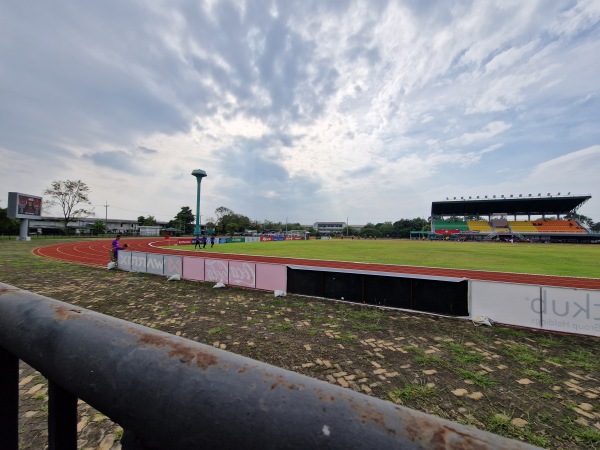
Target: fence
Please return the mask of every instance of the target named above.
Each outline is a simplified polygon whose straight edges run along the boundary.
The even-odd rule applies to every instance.
[[[153,449],[234,448],[278,449],[317,448],[341,449],[376,448],[423,449],[429,448],[531,449],[535,447],[438,418],[221,350],[41,296],[0,283],[0,441],[4,450],[18,449],[18,360],[23,360],[49,379],[49,449],[71,450],[76,448],[76,407],[78,397],[124,427],[122,449]]]

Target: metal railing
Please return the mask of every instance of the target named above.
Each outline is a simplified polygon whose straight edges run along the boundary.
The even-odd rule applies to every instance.
[[[48,437],[50,449],[76,450],[77,436],[77,398],[81,399],[123,427],[122,448],[126,450],[215,448],[224,449],[392,449],[532,449],[536,447],[461,425],[215,348],[28,292],[0,283],[0,441],[4,450],[18,449],[18,363],[22,359],[49,379]]]

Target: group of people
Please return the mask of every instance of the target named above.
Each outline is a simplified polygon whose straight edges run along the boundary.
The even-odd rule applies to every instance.
[[[205,248],[207,244],[207,238],[206,234],[201,236],[196,236],[192,241],[193,244],[194,242],[194,249],[198,248],[198,247],[202,246],[202,248]],[[210,241],[211,247],[213,247],[215,242],[215,238],[213,234],[210,237]]]

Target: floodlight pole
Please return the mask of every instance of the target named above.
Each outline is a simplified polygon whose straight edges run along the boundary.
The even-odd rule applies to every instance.
[[[200,200],[201,182],[202,178],[208,176],[204,170],[196,169],[191,174],[196,177],[197,181],[197,192],[196,215],[196,224],[194,232],[194,235],[198,236],[201,234],[200,223]]]

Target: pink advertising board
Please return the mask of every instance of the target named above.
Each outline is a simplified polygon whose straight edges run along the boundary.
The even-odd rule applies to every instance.
[[[238,261],[229,261],[229,284],[243,287],[256,288],[256,264],[252,262]]]
[[[229,284],[229,261],[225,260],[215,259],[205,259],[205,281],[221,282],[225,284]]]
[[[269,264],[264,264],[256,263],[256,289],[276,291],[275,290],[287,291],[287,266],[283,265]]]
[[[200,281],[205,281],[205,258],[189,257],[183,257],[183,278],[186,279]]]

